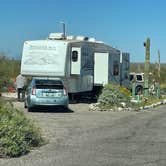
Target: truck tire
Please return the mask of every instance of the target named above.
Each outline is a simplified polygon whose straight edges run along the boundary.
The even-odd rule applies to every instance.
[[[143,87],[141,86],[137,86],[135,89],[135,94],[138,95],[139,94],[143,94]]]
[[[33,112],[34,108],[30,107],[27,107],[27,111],[29,112]]]

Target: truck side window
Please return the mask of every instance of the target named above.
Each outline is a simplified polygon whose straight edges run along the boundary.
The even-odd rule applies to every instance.
[[[142,81],[143,80],[142,75],[138,75],[136,76],[138,81]]]
[[[77,62],[78,60],[78,51],[72,51],[72,60],[73,62]]]
[[[115,76],[119,75],[119,68],[118,61],[114,61],[113,68],[113,75]]]

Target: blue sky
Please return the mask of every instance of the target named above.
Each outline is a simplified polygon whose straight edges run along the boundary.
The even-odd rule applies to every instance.
[[[143,47],[143,43],[148,36],[151,40],[151,62],[157,62],[157,51],[160,50],[161,58],[161,62],[166,62],[166,0],[12,0],[1,0],[0,3],[0,52],[4,52],[10,56],[21,58],[23,42],[27,40],[45,39],[50,32],[62,32],[62,26],[59,22],[63,20],[66,24],[67,35],[81,35],[93,37],[121,50],[130,53],[132,62],[143,62],[145,58],[145,48]]]

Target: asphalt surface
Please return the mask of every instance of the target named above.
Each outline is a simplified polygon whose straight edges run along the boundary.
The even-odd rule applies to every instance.
[[[47,144],[32,151],[28,154],[18,158],[6,159],[0,159],[0,166],[166,166],[166,107],[165,105],[149,110],[138,112],[94,112],[88,111],[88,104],[70,104],[70,111],[64,111],[59,109],[43,110],[39,112],[28,113],[23,107],[23,103],[14,102],[14,104],[17,108],[21,109],[41,127],[44,137],[48,140]]]

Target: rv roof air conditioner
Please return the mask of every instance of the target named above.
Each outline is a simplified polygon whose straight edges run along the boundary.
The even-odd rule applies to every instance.
[[[78,36],[77,35],[76,40],[84,41],[88,41],[88,37],[82,36]]]
[[[62,33],[51,33],[50,32],[49,37],[48,39],[53,40],[60,40],[64,39],[64,34]]]
[[[95,38],[89,38],[89,40],[87,41],[94,42],[95,42]]]
[[[74,40],[76,38],[73,36],[67,36],[67,40]]]
[[[101,44],[105,42],[102,41],[96,41],[96,42]]]

